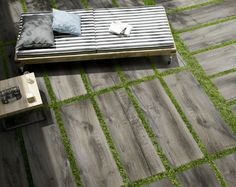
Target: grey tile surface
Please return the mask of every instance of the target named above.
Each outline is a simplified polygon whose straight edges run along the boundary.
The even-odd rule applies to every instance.
[[[161,180],[150,184],[143,186],[146,187],[173,187],[173,186],[169,180],[167,179],[163,179]]]

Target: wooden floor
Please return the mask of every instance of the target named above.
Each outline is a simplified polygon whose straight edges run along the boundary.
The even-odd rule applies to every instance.
[[[28,186],[43,187],[73,187],[77,186],[94,187],[142,186],[149,187],[169,187],[174,186],[199,187],[236,186],[236,135],[233,130],[236,124],[229,124],[228,116],[223,116],[220,112],[220,108],[213,104],[223,102],[227,104],[227,109],[232,110],[231,118],[236,122],[236,41],[236,17],[236,0],[226,0],[220,3],[206,3],[210,0],[149,0],[157,4],[163,4],[168,11],[177,12],[167,15],[174,30],[181,31],[179,35],[191,53],[217,45],[211,49],[192,55],[199,67],[209,79],[221,97],[221,101],[212,101],[212,95],[204,91],[204,81],[200,82],[179,53],[174,58],[172,64],[168,65],[166,57],[147,57],[112,60],[105,60],[76,63],[68,63],[30,66],[26,68],[35,73],[44,103],[44,115],[39,111],[26,113],[24,119],[12,118],[11,123],[46,118],[43,121],[7,132],[0,128],[0,187],[24,187]],[[14,49],[19,15],[24,10],[30,12],[50,10],[54,6],[60,9],[76,9],[90,7],[142,6],[148,1],[138,0],[37,0],[0,0],[0,80],[17,75],[17,70],[14,64]],[[178,12],[179,8],[194,6],[184,11]],[[207,22],[212,24],[201,25],[198,29],[190,28]],[[229,16],[233,17],[228,20],[223,20]],[[188,27],[191,31],[183,32]]]

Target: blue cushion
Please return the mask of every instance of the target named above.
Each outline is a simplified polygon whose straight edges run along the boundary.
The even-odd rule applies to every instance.
[[[53,30],[62,33],[66,33],[76,35],[78,36],[81,35],[80,17],[79,15],[71,13],[68,13],[68,12],[55,9],[53,9],[53,22],[52,26]]]

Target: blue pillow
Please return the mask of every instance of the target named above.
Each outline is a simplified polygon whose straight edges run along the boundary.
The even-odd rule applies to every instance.
[[[53,22],[52,26],[53,30],[58,32],[60,33],[64,33],[76,35],[78,36],[81,35],[81,29],[80,20],[80,16],[76,14],[65,12],[67,11],[56,10],[58,9],[53,9]]]

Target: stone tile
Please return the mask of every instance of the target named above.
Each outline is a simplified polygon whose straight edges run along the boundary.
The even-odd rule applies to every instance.
[[[99,8],[109,8],[113,7],[112,2],[112,0],[88,0],[89,5],[90,7]]]
[[[199,63],[203,68],[208,75],[210,75],[224,71],[234,68],[236,68],[236,56],[235,52],[236,48],[236,44],[234,44],[221,48],[220,48],[195,55],[195,56]]]
[[[213,153],[229,148],[236,146],[236,138],[227,125],[208,97],[199,84],[191,74],[187,72],[183,72],[165,77],[168,86],[174,95],[176,99],[192,126],[195,131],[205,146],[209,153]]]
[[[235,186],[236,182],[236,153],[229,155],[223,158],[216,160],[215,161],[216,164],[226,181],[228,185],[232,187]]]
[[[89,100],[85,100],[71,105],[63,106],[61,110],[65,128],[78,166],[83,186],[87,186],[92,187],[96,186],[101,187],[108,187],[112,186],[117,187],[123,185],[122,179],[118,170],[115,162],[112,155],[103,132],[100,126],[99,121],[94,110],[93,106]]]
[[[64,10],[77,9],[82,9],[83,7],[81,1],[75,0],[55,0],[56,4],[58,9]]]
[[[142,0],[117,0],[117,1],[119,5],[119,6],[123,7],[132,6],[143,6],[144,5],[144,1]]]
[[[219,24],[206,27],[192,31],[180,34],[180,36],[184,41],[186,45],[189,49],[191,51],[193,51],[208,47],[208,46],[213,45],[219,44],[236,38],[236,31],[235,33],[236,27],[236,20],[233,20]]]
[[[214,173],[208,165],[205,164],[200,166],[186,171],[180,174],[178,174],[178,178],[183,187],[220,187],[220,185],[217,180],[216,175],[215,177]]]
[[[236,105],[234,105],[231,107],[233,111],[235,114],[236,116]]]
[[[175,107],[167,95],[159,81],[156,79],[151,81],[141,83],[132,87],[132,91],[136,97],[143,112],[145,117],[148,121],[153,131],[156,136],[157,141],[168,159],[171,165],[175,166],[179,166],[183,164],[187,163],[193,160],[203,157],[203,155],[197,145],[182,119],[177,111]]]
[[[97,97],[97,100],[105,121],[121,159],[121,161],[127,173],[130,180],[134,181],[154,175],[165,170],[155,148],[152,143],[143,125],[137,115],[134,108],[131,103],[124,89],[122,89],[117,91],[104,94]]]
[[[232,73],[213,79],[214,84],[216,85],[220,92],[224,97],[227,100],[236,99],[236,72]]]
[[[219,19],[226,18],[224,17],[234,16],[236,13],[236,1],[234,0],[223,1],[225,2],[218,4],[214,4],[207,6],[202,7],[199,9],[194,9],[174,14],[168,16],[172,25],[175,29],[181,29],[194,26],[195,25],[213,21]]]
[[[156,0],[156,4],[162,4],[164,6],[169,9],[172,8],[180,7],[181,5],[181,7],[184,6],[190,6],[206,2],[209,0]]]
[[[150,184],[143,186],[146,187],[173,187],[173,186],[169,180],[170,179],[163,179],[161,180]]]
[[[50,1],[40,0],[25,0],[26,5],[27,9],[28,12],[41,11],[47,11],[51,10],[51,8]]]

